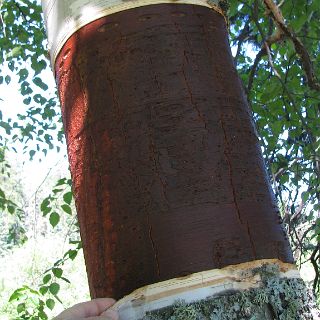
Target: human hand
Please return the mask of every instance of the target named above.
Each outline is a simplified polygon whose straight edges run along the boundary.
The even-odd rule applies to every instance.
[[[80,319],[95,320],[119,320],[118,312],[114,309],[111,308],[115,301],[114,299],[106,298],[101,298],[99,299],[94,299],[94,300],[77,304],[67,309],[57,316],[54,320],[76,320]]]

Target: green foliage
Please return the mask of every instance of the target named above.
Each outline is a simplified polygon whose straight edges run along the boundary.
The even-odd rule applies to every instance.
[[[310,82],[307,78],[307,70],[305,66],[305,58],[296,50],[291,37],[283,37],[278,41],[271,41],[272,37],[278,33],[277,25],[262,1],[250,0],[248,1],[230,1],[230,36],[232,46],[236,48],[236,52],[234,60],[243,82],[253,114],[269,176],[277,198],[284,224],[287,229],[296,259],[299,265],[308,261],[313,263],[316,274],[314,289],[318,288],[319,284],[320,235],[318,225],[320,194],[320,127],[319,123],[320,111],[320,92],[311,87]],[[291,33],[299,39],[310,57],[314,74],[319,75],[320,67],[319,42],[320,26],[318,22],[320,15],[319,0],[304,0],[302,1],[283,1],[280,9]],[[269,43],[269,55],[265,43]],[[319,83],[319,79],[313,79]]]
[[[63,142],[63,137],[58,99],[55,93],[45,94],[48,89],[47,80],[44,80],[43,72],[46,71],[49,65],[46,47],[46,38],[45,31],[41,15],[42,11],[40,1],[23,0],[17,1],[2,0],[0,3],[0,45],[0,63],[11,74],[3,74],[2,67],[0,73],[0,83],[3,86],[10,83],[13,75],[18,75],[20,86],[20,93],[24,98],[23,103],[28,107],[25,113],[18,114],[17,118],[14,123],[8,119],[0,121],[0,125],[15,143],[20,142],[25,146],[25,151],[31,151],[30,158],[37,152],[41,151],[46,156],[48,149],[55,148],[60,149],[59,142]],[[0,147],[2,138],[0,133]],[[36,143],[30,144],[30,140]],[[54,146],[53,141],[56,141]]]
[[[74,248],[68,250],[63,256],[63,258],[56,261],[51,268],[46,270],[36,289],[33,289],[25,285],[15,290],[11,295],[9,299],[10,303],[14,304],[18,315],[16,319],[48,319],[48,309],[53,310],[57,302],[62,303],[62,300],[58,297],[61,290],[61,283],[65,282],[70,284],[70,280],[63,276],[63,266],[69,261],[74,259],[81,248],[81,241],[70,241],[70,245]]]
[[[72,261],[69,257],[69,251],[75,250],[78,253],[81,248],[80,242],[75,240],[69,244],[70,249],[66,251],[63,258],[59,259],[53,263],[52,260],[53,251],[59,252],[56,247],[58,243],[61,245],[61,237],[53,236],[51,240],[47,239],[46,241],[37,247],[44,252],[38,252],[38,257],[42,264],[37,263],[38,270],[28,266],[24,272],[31,273],[28,278],[23,272],[23,279],[29,283],[4,295],[3,294],[7,287],[1,287],[0,281],[0,318],[2,318],[4,309],[8,319],[25,319],[32,316],[36,319],[46,319],[45,313],[50,320],[58,307],[61,311],[61,303],[63,303],[64,308],[73,304],[80,299],[88,299],[88,296],[84,297],[84,293],[89,292],[85,290],[81,293],[82,287],[86,285],[85,271],[83,262],[77,260],[76,264],[70,262]],[[24,265],[32,260],[32,251],[25,252],[20,248],[16,254],[16,259],[10,262],[14,267],[18,267],[21,270]],[[2,260],[7,264],[11,258],[9,255]],[[50,268],[44,271],[43,266],[48,265],[52,265]],[[44,262],[45,257],[49,258],[49,261]],[[81,284],[77,281],[81,276]],[[45,251],[52,251],[46,255]],[[32,245],[26,244],[31,249]],[[20,314],[18,313],[17,308],[19,308]],[[4,269],[11,271],[10,268]],[[23,257],[20,255],[23,251]],[[79,271],[79,263],[81,268]],[[7,279],[8,275],[3,280]],[[67,276],[65,278],[64,272]]]
[[[34,320],[43,319],[45,320],[49,318],[45,312],[45,303],[43,299],[42,301],[41,295],[38,291],[31,288],[27,286],[24,286],[16,290],[15,290],[8,300],[16,305],[16,310],[18,315],[18,319],[29,319]]]
[[[71,185],[71,179],[62,178],[58,181],[54,187],[51,194],[42,201],[40,208],[44,217],[50,213],[50,222],[53,227],[57,225],[60,219],[60,214],[58,213],[61,208],[66,214],[72,215],[71,203],[72,201],[72,192],[70,191]],[[63,199],[63,204],[60,203]]]
[[[3,255],[14,246],[19,246],[26,242],[28,238],[26,234],[25,221],[25,213],[22,205],[25,200],[24,195],[21,189],[17,172],[13,169],[5,159],[6,147],[0,148],[0,170],[2,175],[0,175],[0,240],[2,244],[0,247],[0,256]]]

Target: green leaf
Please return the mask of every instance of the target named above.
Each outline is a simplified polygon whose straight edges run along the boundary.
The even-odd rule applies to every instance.
[[[49,287],[49,290],[52,295],[57,295],[57,293],[58,293],[60,289],[60,285],[58,283],[54,282],[55,283],[51,283]]]
[[[30,88],[30,84],[26,81],[23,81],[21,84],[21,94],[23,95],[27,95],[32,93],[34,91]]]
[[[5,79],[6,84],[9,84],[11,82],[11,78],[8,74],[7,76],[6,74]]]
[[[71,204],[72,198],[72,192],[68,192],[64,194],[63,197],[64,201],[69,205]]]
[[[37,77],[36,76],[33,80],[33,83],[39,87],[43,90],[45,91],[49,89],[48,88],[47,84],[44,83],[41,78]]]
[[[61,278],[61,279],[70,284],[71,283],[70,280],[66,279],[68,278],[62,277]]]
[[[59,179],[56,185],[56,186],[60,186],[61,185],[66,184],[66,178],[61,178],[63,179]]]
[[[22,47],[21,46],[17,46],[13,48],[7,56],[7,58],[15,58],[21,55],[22,51]]]
[[[35,102],[40,104],[43,105],[44,105],[47,100],[46,98],[39,94],[35,94],[33,97],[33,98]]]
[[[33,70],[34,68],[35,74],[35,75],[39,74],[41,71],[45,69],[47,65],[46,61],[42,60],[34,62],[33,61],[32,66]]]
[[[16,289],[10,297],[8,301],[11,302],[15,300],[20,300],[18,299],[22,296],[21,289],[17,289],[17,291]]]
[[[60,219],[60,215],[56,212],[52,212],[50,215],[49,221],[53,228],[59,223]]]
[[[23,98],[23,103],[27,105],[29,105],[31,102],[31,97],[29,97],[24,99]]]
[[[61,207],[63,210],[64,211],[68,214],[71,215],[72,214],[72,210],[70,206],[66,204],[62,205],[61,206]]]
[[[48,291],[49,287],[48,289],[48,286],[41,286],[39,290],[42,295],[45,295]]]
[[[78,251],[76,250],[69,250],[68,253],[69,258],[72,260],[74,260],[76,258]]]
[[[25,69],[21,69],[18,74],[19,74],[19,82],[21,82],[25,80],[26,80],[26,77],[27,79],[29,73],[27,69],[23,68]]]
[[[301,200],[302,199],[304,203],[307,202],[307,201],[309,197],[309,193],[307,192],[302,192],[301,196]]]
[[[7,208],[7,209],[10,214],[14,214],[15,210],[16,209],[12,206],[8,205]]]
[[[30,160],[33,160],[33,158],[36,152],[35,150],[30,150],[29,152]]]
[[[46,284],[50,281],[52,277],[51,278],[51,274],[46,274],[43,278],[43,283]]]
[[[38,315],[40,319],[47,320],[48,318],[47,314],[42,310],[39,310],[39,311]]]
[[[53,309],[55,305],[55,301],[54,300],[50,298],[51,299],[47,299],[46,301],[46,305],[50,310],[54,310]]]
[[[1,189],[0,190],[0,197],[4,199],[6,199],[4,191]]]
[[[0,127],[3,127],[5,129],[6,133],[6,134],[10,135],[12,128],[10,124],[6,122],[2,121],[0,121]]]
[[[40,210],[43,212],[43,216],[46,216],[52,209],[53,208],[49,207],[50,203],[50,200],[48,196],[47,198],[45,198],[42,202],[40,206]]]
[[[19,314],[23,312],[26,308],[26,307],[25,303],[20,303],[19,305],[18,303],[17,310],[17,311]]]
[[[61,268],[53,268],[52,271],[54,275],[58,278],[61,278],[63,271]]]

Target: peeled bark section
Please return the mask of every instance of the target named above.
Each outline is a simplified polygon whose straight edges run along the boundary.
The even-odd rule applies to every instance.
[[[209,319],[213,320],[248,319],[270,320],[275,319],[319,319],[319,313],[316,309],[312,293],[307,290],[294,264],[287,264],[275,259],[264,259],[230,266],[220,269],[215,269],[201,272],[184,277],[172,279],[140,288],[117,302],[113,307],[118,311],[121,320],[190,320]]]
[[[231,57],[225,20],[222,15],[205,7],[193,5],[158,4],[123,11],[95,21],[77,31],[65,44],[56,61],[55,68],[61,102],[74,190],[92,298],[110,296],[117,298],[145,285],[197,272],[258,259],[275,258],[285,262],[293,262],[290,249],[267,177],[258,141],[247,104]]]

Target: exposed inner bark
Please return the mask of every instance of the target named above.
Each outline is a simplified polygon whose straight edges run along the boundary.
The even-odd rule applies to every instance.
[[[276,258],[286,262],[292,262],[291,252],[268,181],[258,141],[237,73],[233,65],[224,18],[216,12],[205,7],[189,5],[161,4],[132,9],[97,20],[79,30],[67,41],[56,62],[56,76],[61,100],[71,171],[92,297],[112,296],[118,298],[144,285],[196,272],[257,259]]]
[[[319,319],[319,312],[315,307],[312,294],[307,292],[306,288],[302,279],[280,279],[275,275],[267,276],[264,281],[261,287],[243,291],[231,291],[219,296],[214,296],[200,302],[187,304],[182,301],[177,301],[173,306],[147,313],[141,320],[228,320],[232,319],[253,320],[272,320],[276,319],[291,320],[310,320]]]

